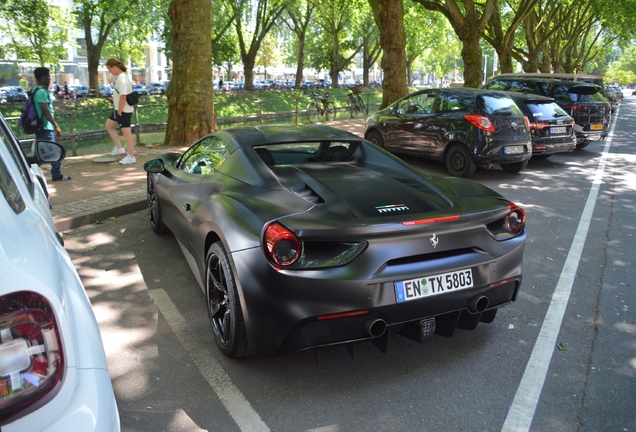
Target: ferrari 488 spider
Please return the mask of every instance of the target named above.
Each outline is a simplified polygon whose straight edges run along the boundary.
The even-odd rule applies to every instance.
[[[385,352],[390,334],[400,334],[421,342],[433,334],[451,336],[456,328],[474,329],[479,322],[491,322],[499,308],[515,301],[521,282],[526,231],[524,210],[492,190],[467,179],[433,177],[420,172],[384,150],[355,135],[334,128],[315,126],[263,126],[226,129],[207,135],[182,154],[166,153],[146,163],[149,221],[156,233],[173,232],[206,298],[210,322],[217,345],[224,355],[235,357],[255,352],[269,355],[368,340]]]

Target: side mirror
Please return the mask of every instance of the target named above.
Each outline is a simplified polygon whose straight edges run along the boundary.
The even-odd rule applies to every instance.
[[[58,143],[50,141],[42,141],[34,140],[32,147],[32,157],[36,159],[36,163],[43,163],[60,162],[66,157],[66,150],[64,146]]]
[[[159,159],[154,159],[149,161],[144,164],[144,170],[149,173],[163,173],[165,169],[164,165],[163,160]]]

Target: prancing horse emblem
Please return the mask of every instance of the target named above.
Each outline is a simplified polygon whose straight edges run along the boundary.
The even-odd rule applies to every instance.
[[[439,241],[439,240],[436,234],[434,232],[430,238],[430,241],[434,249],[438,245]]]

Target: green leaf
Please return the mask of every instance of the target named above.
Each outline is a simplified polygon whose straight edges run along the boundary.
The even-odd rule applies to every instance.
[[[92,251],[96,250],[96,247],[94,246],[92,246],[88,248],[88,251]]]
[[[558,349],[561,350],[565,350],[567,349],[566,345],[562,342],[560,342],[557,346]]]

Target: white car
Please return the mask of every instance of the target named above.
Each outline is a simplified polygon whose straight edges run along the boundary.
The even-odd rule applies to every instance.
[[[35,161],[44,162],[61,161],[66,153],[61,145],[50,142],[36,142],[28,159],[4,119],[0,114],[0,249],[0,366],[0,427],[3,432],[24,431],[120,431],[120,420],[99,329],[88,297],[52,220],[44,176]]]

